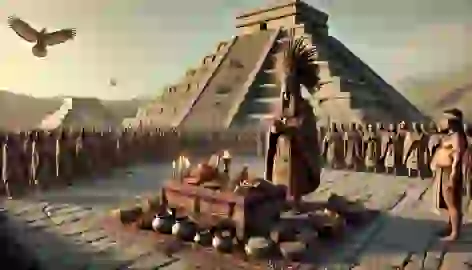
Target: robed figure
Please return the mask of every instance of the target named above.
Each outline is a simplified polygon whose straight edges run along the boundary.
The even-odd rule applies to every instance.
[[[323,140],[323,145],[322,151],[323,155],[326,159],[326,162],[328,166],[334,169],[338,169],[342,167],[344,162],[344,147],[343,134],[337,127],[335,123],[332,123],[325,136]]]
[[[407,131],[404,142],[404,149],[403,162],[408,170],[408,174],[410,177],[417,173],[421,173],[424,169],[424,165],[426,165],[427,152],[426,141],[424,140],[425,136],[420,127],[417,123],[413,123],[413,131]]]
[[[401,121],[398,125],[396,135],[394,141],[395,154],[394,157],[395,161],[395,165],[394,167],[396,172],[399,173],[404,173],[406,168],[405,165],[404,160],[405,150],[405,142],[406,136],[408,132],[408,128],[407,124],[403,121]]]
[[[387,173],[394,172],[395,170],[395,155],[396,133],[395,128],[393,124],[390,124],[387,131],[382,133],[381,136],[381,144],[382,148],[381,150],[382,152],[381,159],[385,168],[385,172]]]
[[[355,123],[352,123],[348,130],[344,133],[345,149],[345,164],[347,168],[352,169],[358,170],[361,166],[363,160],[362,145],[363,142],[361,133],[357,127]]]
[[[280,99],[280,111],[276,114],[268,136],[268,147],[266,159],[266,173],[265,178],[275,184],[287,186],[287,194],[293,201],[293,207],[299,210],[302,196],[315,191],[320,183],[320,171],[319,156],[320,152],[316,143],[317,137],[316,122],[311,105],[301,96],[301,84],[309,90],[315,89],[318,84],[316,57],[316,48],[305,45],[303,37],[294,39],[292,35],[286,44],[281,58],[277,59],[277,75],[282,87]]]
[[[364,164],[367,171],[376,171],[377,167],[377,163],[379,158],[379,154],[380,154],[378,150],[379,140],[377,133],[374,130],[371,124],[369,124],[366,131],[363,135],[363,146]]]

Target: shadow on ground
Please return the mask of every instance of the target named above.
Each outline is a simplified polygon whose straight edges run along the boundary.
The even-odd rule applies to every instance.
[[[8,269],[30,270],[37,269],[51,270],[54,269],[85,269],[93,265],[91,262],[96,262],[93,264],[115,265],[119,267],[129,263],[125,261],[111,260],[112,254],[102,253],[101,258],[97,258],[97,254],[92,255],[92,253],[86,251],[81,244],[71,242],[55,233],[47,231],[42,227],[28,228],[27,224],[18,222],[8,213],[4,213],[0,224],[1,230],[0,236],[2,265],[8,265]]]

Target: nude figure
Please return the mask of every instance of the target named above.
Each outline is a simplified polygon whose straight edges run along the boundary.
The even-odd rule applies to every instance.
[[[448,241],[455,240],[459,237],[462,213],[462,209],[463,171],[465,165],[462,160],[467,148],[467,139],[464,132],[462,124],[462,113],[458,108],[444,111],[443,117],[438,124],[440,130],[446,134],[441,139],[440,144],[434,155],[430,165],[434,175],[435,187],[435,206],[438,210],[443,209],[447,211],[449,219],[449,227],[443,232],[446,236],[442,239]]]

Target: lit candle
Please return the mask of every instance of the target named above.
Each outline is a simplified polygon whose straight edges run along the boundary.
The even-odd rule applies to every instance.
[[[176,162],[174,159],[172,162],[172,178],[175,179],[176,177]]]
[[[178,165],[179,177],[180,182],[183,182],[183,162],[185,157],[184,156],[180,156],[178,161]]]

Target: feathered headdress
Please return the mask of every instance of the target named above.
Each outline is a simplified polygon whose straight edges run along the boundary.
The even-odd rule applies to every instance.
[[[289,37],[282,41],[284,47],[282,57],[278,62],[278,72],[285,76],[290,75],[295,76],[298,81],[308,89],[312,89],[317,86],[319,82],[318,71],[318,66],[316,62],[318,55],[317,48],[314,46],[310,46],[305,43],[306,39],[302,37],[295,38],[293,34],[289,34]]]

